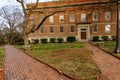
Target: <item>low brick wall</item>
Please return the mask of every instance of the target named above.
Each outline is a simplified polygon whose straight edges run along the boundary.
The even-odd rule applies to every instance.
[[[3,80],[3,69],[0,69],[0,80]]]

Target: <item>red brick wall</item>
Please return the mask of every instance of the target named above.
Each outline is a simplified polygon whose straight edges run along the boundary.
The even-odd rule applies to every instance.
[[[80,15],[83,10],[87,13],[88,21],[91,25],[90,29],[91,31],[91,36],[98,35],[98,36],[105,35],[111,36],[116,34],[116,12],[115,10],[116,6],[114,5],[109,5],[109,7],[105,5],[102,5],[98,6],[82,6],[70,7],[64,12],[58,13],[52,16],[54,16],[54,23],[49,23],[49,18],[45,21],[44,26],[44,33],[41,34],[39,30],[34,33],[30,34],[29,37],[30,38],[35,38],[50,37],[62,37],[62,36],[64,37],[72,35],[73,36],[79,36],[78,33],[78,27],[77,23],[82,23],[81,20],[81,15]],[[97,10],[99,13],[99,20],[95,21],[92,20],[92,13]],[[43,14],[39,12],[39,10],[35,12],[32,16],[36,17],[35,18],[36,23],[38,23],[40,19],[40,15]],[[109,20],[105,20],[105,16],[104,18],[105,11],[109,11],[107,10],[111,11],[111,19]],[[75,14],[75,22],[70,22],[70,21],[69,17],[71,12],[74,12]],[[89,2],[90,1],[100,1],[98,0],[71,0],[71,3],[77,3],[83,1],[83,2],[85,1]],[[110,33],[106,33],[105,30],[105,25],[106,25],[109,24],[111,25],[111,29]],[[96,33],[93,32],[93,25],[96,24],[98,25],[98,32]],[[64,14],[64,22],[59,22],[59,16],[60,14]],[[75,26],[75,32],[73,33],[70,32],[70,26],[73,25]],[[64,33],[60,33],[59,30],[60,26],[64,26]],[[52,10],[53,12],[54,8],[46,9],[46,13],[49,14]],[[54,33],[50,33],[49,28],[50,30],[50,26],[53,26],[54,30]],[[39,5],[45,6],[49,4],[47,3],[42,3],[40,4]],[[55,2],[50,2],[49,5],[55,5],[55,3],[58,4]],[[58,2],[60,3],[60,5],[65,3],[62,2]],[[110,10],[111,9],[113,10]]]

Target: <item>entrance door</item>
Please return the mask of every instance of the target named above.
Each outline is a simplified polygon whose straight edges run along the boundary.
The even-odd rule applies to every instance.
[[[81,39],[86,39],[86,32],[81,32]]]
[[[86,29],[84,28],[85,29],[81,29],[81,39],[86,40],[87,38],[86,33]]]

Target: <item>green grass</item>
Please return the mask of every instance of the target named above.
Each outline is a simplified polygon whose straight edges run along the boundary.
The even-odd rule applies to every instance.
[[[82,43],[65,43],[57,44],[53,44],[49,43],[51,44],[45,44],[31,45],[31,50],[30,48],[29,54],[36,58],[45,62],[54,67],[60,71],[61,71],[72,76],[80,77],[81,78],[91,80],[96,80],[96,78],[99,74],[100,72],[96,65],[92,59],[90,55],[92,54],[92,52],[84,48],[84,44]]]
[[[3,64],[3,57],[4,51],[3,47],[0,47],[0,68],[4,67],[3,66],[2,62]]]
[[[118,57],[120,57],[120,53],[117,54],[113,53],[115,49],[116,45],[116,42],[114,41],[105,41],[104,44],[105,45],[99,46],[100,48],[105,50]],[[98,46],[98,42],[92,42],[93,45]]]

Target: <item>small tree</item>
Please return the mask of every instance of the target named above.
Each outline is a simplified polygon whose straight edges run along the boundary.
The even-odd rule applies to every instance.
[[[22,7],[24,15],[24,19],[25,19],[23,24],[24,34],[24,43],[26,48],[29,44],[28,41],[28,36],[29,34],[34,32],[37,31],[46,20],[48,17],[60,12],[65,12],[67,8],[68,4],[69,6],[69,1],[71,0],[64,0],[66,4],[66,5],[59,7],[61,8],[56,8],[52,10],[49,11],[51,12],[46,13],[47,11],[46,10],[48,9],[41,8],[40,11],[43,15],[44,13],[43,19],[37,24],[36,25],[35,20],[32,21],[33,25],[34,26],[30,26],[32,27],[28,29],[28,26],[30,22],[30,18],[31,16],[38,7],[39,0],[35,0],[37,1],[33,4],[30,4],[32,5],[28,7],[27,5],[27,8],[24,0],[15,0],[20,3]],[[56,5],[57,7],[57,2]]]

